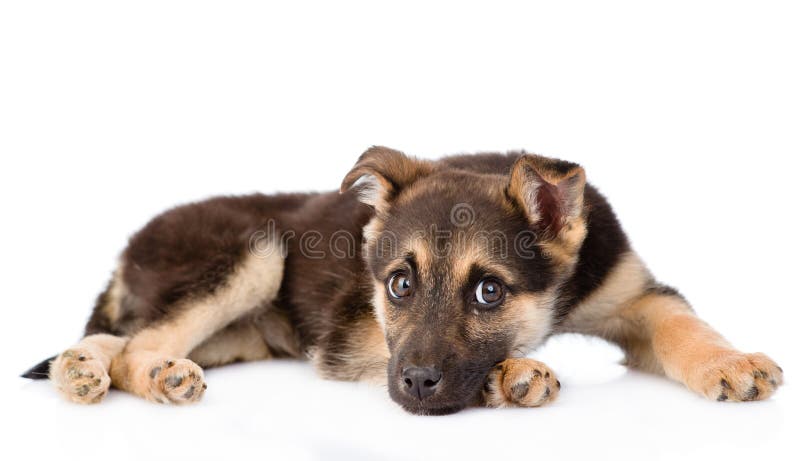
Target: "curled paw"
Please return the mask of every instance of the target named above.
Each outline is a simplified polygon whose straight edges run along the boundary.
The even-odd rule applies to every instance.
[[[95,358],[89,350],[74,348],[66,351],[57,357],[51,365],[50,377],[61,393],[70,401],[87,404],[100,402],[107,394],[111,381],[105,367],[101,361]]]
[[[490,372],[487,378],[483,393],[486,405],[492,407],[507,407],[511,406],[526,407],[537,407],[554,400],[559,393],[561,385],[550,368],[538,361],[522,358],[524,359],[508,359],[495,366]]]
[[[199,401],[207,387],[205,383],[202,369],[189,359],[167,359],[157,361],[148,368],[149,390],[148,398],[161,403],[174,403],[178,404],[191,403]]]
[[[727,402],[753,401],[767,399],[783,382],[783,371],[777,364],[764,354],[747,354],[732,352],[721,356],[701,368],[698,380],[691,387],[710,399]]]

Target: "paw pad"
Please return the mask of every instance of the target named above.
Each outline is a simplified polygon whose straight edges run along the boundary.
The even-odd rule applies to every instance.
[[[165,360],[151,367],[148,375],[151,381],[149,398],[160,403],[175,403],[179,404],[199,401],[207,387],[203,379],[202,369],[195,363],[187,359]]]
[[[515,400],[522,400],[528,393],[530,389],[530,383],[526,381],[520,382],[511,386],[511,397]]]
[[[97,360],[87,351],[67,350],[56,359],[51,366],[51,378],[63,395],[71,401],[79,403],[97,403],[105,397],[110,386],[110,380],[107,371],[101,362]]]
[[[560,389],[561,385],[552,372],[543,363],[528,359],[508,359],[490,372],[484,390],[484,398],[487,405],[495,407],[512,406],[533,407],[542,405],[554,399]]]
[[[720,402],[729,401],[733,402],[761,400],[769,397],[783,381],[782,369],[766,356],[762,354],[744,354],[732,352],[703,367],[700,383],[689,386],[698,390],[703,394]]]

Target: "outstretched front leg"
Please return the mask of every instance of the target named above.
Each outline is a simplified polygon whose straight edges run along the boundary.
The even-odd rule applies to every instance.
[[[691,390],[708,398],[719,401],[749,401],[767,399],[783,383],[783,370],[772,360],[762,353],[744,353],[736,349],[718,333],[698,317],[683,297],[674,290],[653,283],[652,278],[636,256],[631,253],[624,257],[601,287],[569,316],[562,327],[566,330],[598,335],[620,345],[626,352],[628,365],[654,372],[658,372],[684,384]]]
[[[642,346],[652,350],[653,355],[667,376],[683,383],[690,389],[710,399],[721,401],[748,401],[768,398],[783,381],[783,371],[773,360],[761,353],[742,353],[730,345],[723,337],[695,315],[684,300],[678,294],[656,290],[642,296],[621,312],[622,317],[641,326],[641,333],[646,341]]]

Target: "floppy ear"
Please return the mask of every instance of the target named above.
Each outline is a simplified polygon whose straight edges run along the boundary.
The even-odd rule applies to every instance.
[[[510,198],[522,207],[533,225],[551,235],[557,235],[563,227],[583,214],[585,175],[583,168],[574,163],[527,154],[520,157],[512,167],[507,191]]]
[[[356,189],[362,202],[373,207],[382,212],[388,208],[388,204],[406,187],[407,187],[417,179],[428,174],[433,170],[433,166],[430,162],[409,157],[399,151],[380,146],[373,146],[363,153],[352,169],[344,178],[340,189],[342,193],[352,188]]]

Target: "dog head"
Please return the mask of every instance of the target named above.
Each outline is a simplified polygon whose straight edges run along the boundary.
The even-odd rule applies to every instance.
[[[487,373],[494,365],[510,357],[523,355],[551,332],[557,286],[574,272],[577,254],[586,233],[583,208],[584,172],[578,165],[533,155],[520,154],[453,157],[434,162],[411,158],[395,150],[375,146],[364,153],[342,183],[342,190],[356,188],[362,201],[375,208],[375,216],[365,228],[363,255],[373,280],[375,314],[384,331],[390,355],[387,378],[391,397],[411,413],[440,414],[457,411],[479,401]]]

